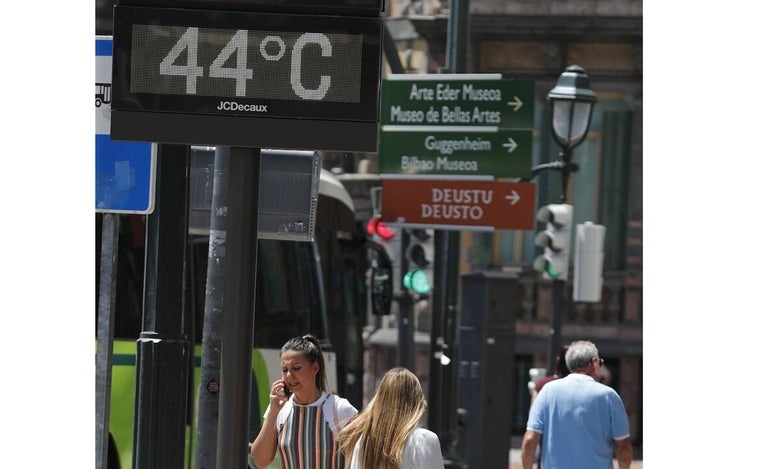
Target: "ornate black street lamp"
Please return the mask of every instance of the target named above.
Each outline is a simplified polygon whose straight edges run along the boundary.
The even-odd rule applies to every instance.
[[[547,99],[551,107],[552,125],[553,136],[562,149],[560,153],[561,160],[538,165],[532,168],[532,173],[530,177],[521,179],[522,182],[532,180],[541,172],[545,170],[555,170],[561,172],[562,182],[561,202],[565,203],[568,181],[571,173],[578,171],[578,165],[572,162],[572,150],[584,140],[588,131],[594,105],[597,100],[595,93],[589,88],[589,78],[584,69],[578,65],[571,65],[561,74],[556,85],[548,94]]]
[[[581,66],[571,65],[561,74],[556,85],[548,94],[547,99],[551,107],[552,125],[553,136],[562,149],[560,153],[560,160],[535,166],[530,177],[521,181],[531,180],[544,170],[555,170],[561,173],[562,188],[561,195],[561,205],[551,205],[541,208],[537,215],[539,219],[547,223],[547,229],[539,234],[535,239],[535,244],[545,247],[545,255],[538,257],[535,261],[535,268],[550,273],[553,278],[552,312],[548,350],[548,375],[553,374],[555,367],[555,357],[560,339],[561,319],[565,308],[563,294],[568,273],[570,246],[570,238],[573,208],[566,204],[568,183],[571,173],[578,171],[579,167],[572,160],[572,150],[585,139],[588,131],[594,105],[597,100],[595,93],[589,88],[589,78]],[[554,267],[551,271],[547,266]],[[556,271],[555,266],[560,266]]]
[[[595,93],[589,88],[589,78],[582,67],[577,65],[571,65],[561,74],[556,85],[548,94],[547,99],[551,106],[553,136],[562,148],[561,157],[562,188],[561,202],[565,203],[569,174],[578,170],[578,166],[572,162],[572,150],[584,140],[588,131],[594,105],[597,100]]]

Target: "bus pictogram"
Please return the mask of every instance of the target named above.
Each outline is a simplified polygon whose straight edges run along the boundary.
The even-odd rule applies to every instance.
[[[98,109],[102,104],[111,104],[111,83],[96,83],[95,104]]]

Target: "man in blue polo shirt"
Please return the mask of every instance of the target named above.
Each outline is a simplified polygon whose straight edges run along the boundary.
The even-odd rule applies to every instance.
[[[538,394],[530,409],[526,430],[522,442],[522,466],[526,469],[532,469],[537,445],[541,443],[541,469],[613,469],[613,453],[615,448],[619,469],[629,469],[632,459],[632,450],[628,420],[621,397],[610,387],[597,382],[603,361],[599,356],[596,346],[590,341],[576,341],[571,344],[566,352],[566,364],[571,372],[568,376],[548,382]]]

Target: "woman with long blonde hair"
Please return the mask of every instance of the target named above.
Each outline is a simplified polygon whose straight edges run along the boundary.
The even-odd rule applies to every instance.
[[[435,433],[417,426],[426,409],[426,402],[421,385],[415,374],[402,367],[396,367],[386,372],[379,384],[375,395],[366,407],[343,428],[338,435],[339,450],[345,455],[346,467],[350,469],[440,469],[444,468],[439,440]]]

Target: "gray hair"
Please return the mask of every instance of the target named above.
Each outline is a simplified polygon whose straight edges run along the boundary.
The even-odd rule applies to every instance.
[[[599,358],[598,351],[594,343],[587,341],[575,341],[570,344],[565,356],[567,365],[570,371],[583,369],[589,366],[594,358]]]

